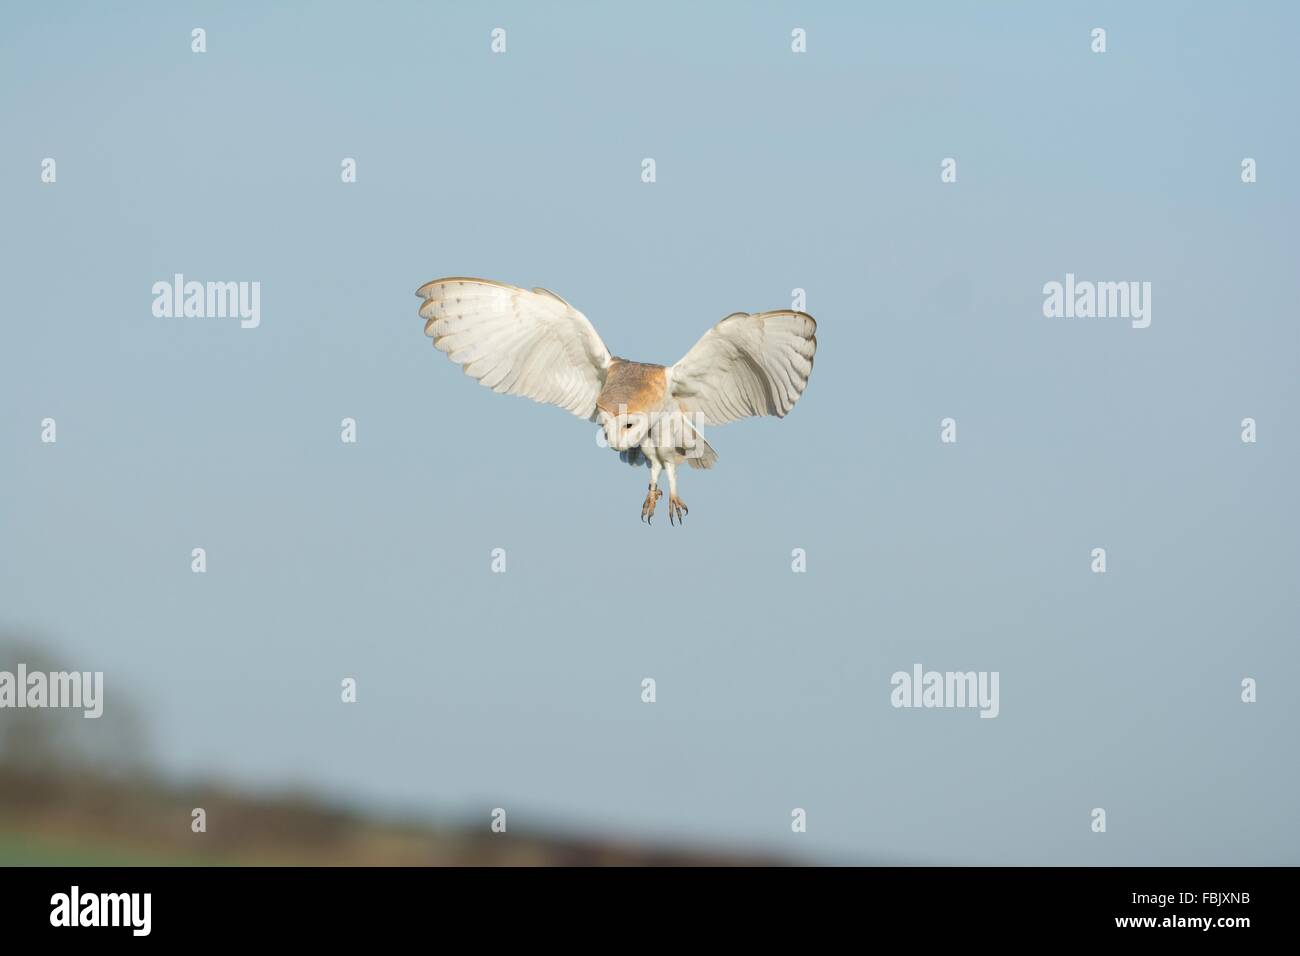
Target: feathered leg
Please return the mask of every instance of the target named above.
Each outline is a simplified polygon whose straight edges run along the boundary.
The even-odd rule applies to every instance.
[[[669,507],[670,523],[683,524],[685,515],[690,511],[677,496],[677,487],[676,464],[670,460],[665,463],[669,481]]]
[[[649,455],[647,456],[651,469],[651,475],[648,492],[642,508],[642,520],[648,524],[650,523],[657,503],[662,494],[658,487],[659,478],[662,466],[657,456]]]

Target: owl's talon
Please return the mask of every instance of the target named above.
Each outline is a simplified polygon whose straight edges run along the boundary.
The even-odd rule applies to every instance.
[[[642,519],[646,524],[651,524],[657,502],[662,493],[658,488],[651,487],[643,504],[642,513]]]
[[[669,506],[670,522],[684,526],[684,516],[689,513],[689,510],[680,499],[675,496],[670,496]]]

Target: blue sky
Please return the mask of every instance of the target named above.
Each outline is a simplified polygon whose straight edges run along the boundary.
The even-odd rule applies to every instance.
[[[11,9],[0,42],[0,197],[8,311],[0,374],[0,629],[35,638],[76,668],[99,670],[152,717],[154,759],[171,774],[309,787],[369,805],[476,821],[505,806],[512,825],[704,842],[846,861],[1132,864],[1296,863],[1297,595],[1297,302],[1293,6],[1165,4],[322,4],[155,4]],[[571,415],[480,389],[429,346],[412,292],[427,279],[460,273],[555,290],[587,315],[616,355],[671,364],[726,313],[784,308],[802,287],[821,343],[809,389],[791,416],[712,429],[719,467],[683,475],[686,528],[638,522],[644,483]],[[1001,714],[892,709],[889,676],[918,662],[931,669],[999,671]],[[1042,286],[1065,277],[1152,282],[1153,324],[1043,318]],[[261,282],[261,325],[152,316],[150,286],[179,272],[198,280]],[[338,701],[343,676],[359,680],[355,706]],[[1258,704],[1239,701],[1242,677],[1259,680]],[[357,445],[338,441],[343,417],[358,420]],[[1108,833],[1089,831],[1091,808],[1107,808]],[[808,833],[790,833],[792,807],[808,810]],[[957,419],[958,443],[939,443],[943,417]],[[1107,574],[1089,572],[1092,548],[1107,548]],[[1259,182],[1240,182],[1242,157],[1258,160]],[[943,158],[957,158],[958,182],[939,183]],[[357,159],[358,182],[340,183],[342,158]],[[191,574],[190,549],[202,546],[210,570]],[[57,419],[58,443],[39,442],[44,417]],[[206,28],[208,53],[190,52],[192,28]],[[790,52],[792,28],[807,30],[808,53]],[[640,702],[642,678],[657,680],[658,703]],[[507,53],[489,51],[493,27],[507,29]],[[40,182],[42,158],[57,159],[57,183]],[[791,573],[791,549],[806,549],[808,573]],[[1239,440],[1245,416],[1258,421],[1258,443]],[[1096,26],[1108,30],[1105,55],[1088,49]],[[507,574],[489,572],[496,547],[507,549]],[[656,159],[657,182],[640,181],[642,158]]]

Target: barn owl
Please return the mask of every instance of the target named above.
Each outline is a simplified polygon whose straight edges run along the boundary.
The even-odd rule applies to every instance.
[[[675,365],[667,366],[632,361],[612,356],[588,319],[557,295],[540,287],[529,290],[489,280],[454,276],[430,281],[416,290],[427,337],[470,377],[499,393],[518,395],[563,408],[602,427],[602,443],[617,451],[625,462],[650,468],[649,490],[642,505],[641,520],[650,523],[661,495],[660,472],[668,473],[670,524],[680,524],[689,511],[678,495],[677,468],[684,462],[695,468],[709,469],[719,457],[700,432],[702,428],[758,415],[786,416],[804,391],[813,367],[816,323],[810,315],[795,311],[731,314],[719,321]]]

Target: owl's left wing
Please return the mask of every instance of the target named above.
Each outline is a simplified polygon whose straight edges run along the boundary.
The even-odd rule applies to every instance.
[[[519,395],[560,407],[580,417],[591,418],[611,360],[610,353],[587,318],[555,294],[543,289],[528,290],[484,279],[453,277],[429,281],[416,292],[424,301],[418,313],[426,319],[425,334],[470,376],[497,392]]]
[[[812,370],[816,344],[816,321],[808,314],[792,311],[778,311],[755,314],[735,313],[719,321],[668,373],[670,392],[684,411],[698,414],[705,424],[721,424],[752,416],[770,415],[784,418],[804,392]]]

